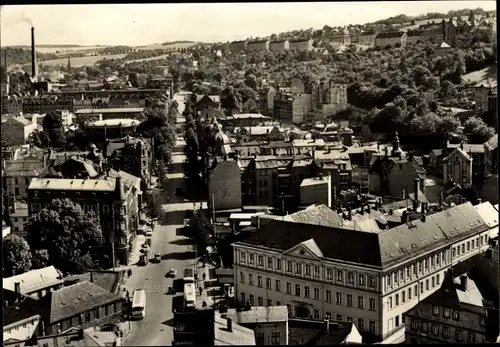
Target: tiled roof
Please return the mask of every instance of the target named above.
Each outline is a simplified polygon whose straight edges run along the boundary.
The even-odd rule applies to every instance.
[[[30,293],[49,287],[64,283],[61,276],[57,269],[53,266],[49,266],[41,269],[32,270],[21,274],[3,279],[3,288],[8,290],[15,291],[15,284],[16,282],[20,283],[20,292],[24,294],[26,293]]]
[[[95,271],[92,275],[88,272],[83,274],[73,275],[68,276],[63,279],[66,282],[76,282],[91,281],[91,276],[93,279],[93,283],[111,293],[116,293],[120,281],[122,276],[120,272],[102,271]]]
[[[3,308],[3,328],[5,329],[10,325],[32,317],[39,316],[39,311],[38,300],[26,296],[22,296],[18,302]],[[4,299],[7,293],[10,296],[15,296],[16,294],[11,291],[6,291],[4,288]]]
[[[454,154],[456,152],[460,153],[467,161],[472,161],[472,159],[466,151],[465,153],[465,150],[461,148],[455,148],[449,155],[444,158],[443,157],[443,162],[445,162],[449,160]]]
[[[472,204],[467,203],[427,216],[425,222],[418,220],[390,229],[382,231],[377,234],[360,231],[293,222],[285,220],[272,220],[246,239],[241,243],[272,248],[285,251],[304,241],[313,239],[326,258],[336,259],[380,267],[390,266],[441,245],[448,244],[450,240],[459,239],[471,234],[487,230],[488,228]]]
[[[34,159],[30,158],[23,158],[25,159],[11,160],[6,161],[4,172],[6,177],[38,176],[44,168],[44,164],[43,160]]]
[[[328,332],[326,331],[325,322],[308,320],[290,319],[288,324],[289,334],[289,345],[339,345],[343,343],[352,330],[354,323],[337,323],[331,322],[330,327]]]
[[[296,139],[292,141],[294,147],[310,147],[314,146],[317,147],[321,147],[325,146],[325,143],[323,139],[309,140]]]
[[[484,202],[480,204],[479,204],[473,207],[476,209],[483,220],[490,228],[497,227],[498,227],[499,221],[499,216],[498,212],[493,205],[489,202]]]
[[[496,134],[488,140],[484,145],[485,146],[487,150],[491,151],[495,150],[498,146],[498,134]]]
[[[40,302],[48,319],[51,324],[87,311],[93,308],[121,300],[121,296],[111,293],[97,285],[87,281],[83,281],[61,289],[51,292],[41,299]]]
[[[33,190],[69,190],[92,191],[107,191],[111,192],[114,191],[115,182],[114,181],[98,179],[61,179],[59,178],[55,179],[33,178],[28,189]]]
[[[286,306],[270,306],[266,307],[262,306],[252,307],[248,310],[239,312],[235,309],[227,309],[226,317],[233,319],[233,321],[239,324],[254,323],[263,323],[284,322],[288,321],[288,310]]]
[[[286,220],[294,221],[300,223],[311,224],[330,227],[342,227],[342,218],[334,211],[327,206],[323,204],[320,205],[312,205],[308,207],[304,210],[286,216],[285,219]]]
[[[328,184],[328,180],[324,179],[320,179],[319,177],[316,177],[312,178],[304,178],[301,183],[300,186],[300,187],[304,187],[308,186],[325,184],[326,185]]]
[[[80,164],[83,166],[89,177],[94,177],[98,175],[98,174],[90,160],[86,160],[78,158],[70,158],[62,165],[71,165],[71,166],[75,165],[75,162]]]
[[[228,331],[227,326],[227,319],[221,318],[220,313],[214,312],[214,345],[256,345],[254,331],[250,329],[241,326],[235,322],[232,323],[232,332]]]
[[[291,142],[287,141],[273,141],[269,143],[262,145],[262,148],[288,148],[293,147],[293,144]]]
[[[83,109],[77,110],[76,109],[75,114],[100,114],[105,113],[103,114],[110,113],[138,113],[142,112],[146,109],[144,108],[107,108],[99,109],[93,108],[95,109]]]
[[[101,120],[93,122],[87,125],[90,127],[100,128],[100,127],[104,128],[105,127],[120,127],[118,126],[127,127],[137,126],[140,122],[140,121],[133,119],[111,119],[107,120]]]

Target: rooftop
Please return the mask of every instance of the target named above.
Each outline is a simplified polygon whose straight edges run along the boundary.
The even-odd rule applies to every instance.
[[[215,312],[214,315],[214,345],[255,345],[255,335],[253,330],[243,327],[233,322],[231,331],[228,330],[228,320],[221,317],[219,313]]]
[[[38,306],[38,301],[30,297],[25,296],[21,296],[17,302],[11,304],[7,307],[3,307],[3,328],[6,329],[10,325],[32,317],[38,316],[39,311]],[[5,301],[7,296],[16,296],[15,292],[4,289],[3,292]]]
[[[342,227],[342,218],[334,211],[327,206],[323,204],[319,205],[312,205],[301,211],[285,216],[284,220],[289,221],[300,223],[319,225],[323,226],[332,227]]]
[[[5,166],[4,172],[6,177],[29,177],[38,176],[44,168],[44,160],[31,157],[24,158],[15,160],[10,160],[6,161]]]
[[[300,187],[303,187],[317,185],[328,184],[328,179],[325,178],[325,179],[319,177],[315,177],[313,178],[304,178],[300,185]]]
[[[81,274],[75,275],[71,275],[64,278],[65,283],[73,283],[88,281],[102,288],[111,293],[116,293],[120,281],[121,275],[119,272],[105,271],[94,271],[92,275],[88,272]]]
[[[96,307],[115,302],[121,300],[121,296],[111,293],[97,285],[88,281],[83,281],[49,293],[39,301],[45,310],[44,311],[51,324],[84,312]]]
[[[136,126],[140,124],[140,121],[133,119],[112,119],[108,120],[102,120],[93,122],[88,125],[90,127],[98,128],[103,127],[129,127]]]
[[[75,114],[97,114],[116,113],[138,113],[142,112],[146,109],[144,108],[106,108],[98,109],[100,108],[96,108],[92,109],[83,109],[77,110],[76,109]]]
[[[348,337],[355,328],[353,323],[338,323],[330,322],[329,331],[326,330],[326,322],[318,321],[295,319],[289,319],[289,345],[337,345],[345,343],[346,338]]]
[[[498,134],[496,134],[488,140],[484,145],[485,146],[487,150],[491,151],[495,150],[498,146]]]
[[[288,319],[288,310],[286,306],[271,306],[267,307],[261,306],[256,307],[251,307],[250,310],[246,310],[239,312],[235,309],[227,309],[226,317],[233,319],[233,321],[239,324],[258,323],[263,323],[286,322]]]
[[[61,275],[58,271],[54,266],[50,266],[40,269],[32,270],[21,274],[3,279],[3,288],[8,290],[15,291],[15,284],[16,282],[20,283],[20,292],[24,294],[29,294],[45,288],[64,283],[63,282]]]

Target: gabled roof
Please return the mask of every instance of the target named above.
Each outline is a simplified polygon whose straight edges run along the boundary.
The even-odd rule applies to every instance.
[[[69,318],[97,307],[112,303],[121,300],[121,296],[111,293],[95,284],[87,281],[83,281],[60,289],[49,293],[39,301],[43,308],[43,313],[49,321],[50,324]]]
[[[8,290],[15,291],[15,284],[16,282],[20,283],[20,292],[24,294],[34,292],[42,289],[64,283],[58,270],[54,266],[50,266],[40,269],[32,270],[21,274],[3,279],[3,288]]]
[[[448,161],[450,157],[454,155],[455,152],[457,152],[461,154],[467,161],[472,161],[472,159],[464,150],[464,149],[459,148],[455,148],[451,153],[442,160],[444,162]]]
[[[451,46],[449,46],[446,42],[442,42],[440,46],[440,48],[451,48]]]
[[[474,206],[483,220],[490,228],[497,227],[498,227],[499,221],[499,216],[498,212],[495,208],[491,203],[487,201],[482,203],[475,206]]]
[[[5,330],[8,326],[29,318],[39,316],[39,301],[30,297],[21,295],[16,303],[9,304],[9,307],[3,307],[3,327]],[[8,290],[4,289],[4,301],[7,296],[17,296],[15,292]]]
[[[319,205],[312,205],[308,207],[304,210],[285,216],[285,220],[288,220],[300,223],[312,224],[330,227],[342,227],[342,218],[334,211],[327,206],[323,204]]]
[[[214,340],[213,342],[215,346],[222,345],[255,345],[255,335],[253,330],[244,327],[234,322],[232,324],[232,331],[227,330],[227,319],[221,318],[221,316],[218,312],[214,312]]]
[[[336,345],[345,344],[345,341],[355,327],[353,323],[347,323],[339,322],[337,323],[331,322],[329,330],[327,333],[325,326],[325,322],[321,321],[317,321],[297,319],[290,319],[288,324],[289,328],[289,345]]]

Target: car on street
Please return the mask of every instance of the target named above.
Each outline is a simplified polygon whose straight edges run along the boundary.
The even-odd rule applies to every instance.
[[[147,259],[145,254],[142,254],[139,259],[138,265],[140,266],[144,266],[147,265]]]
[[[157,263],[160,263],[161,261],[161,254],[157,252],[157,253],[154,254],[154,256],[153,261]]]
[[[142,250],[140,250],[144,253],[147,253],[148,252],[150,248],[147,243],[146,243],[142,245]]]
[[[152,229],[150,229],[146,231],[146,237],[151,237],[153,236],[153,232]]]
[[[171,277],[175,278],[177,274],[177,269],[175,269],[171,268],[167,273],[167,277]]]
[[[147,245],[151,247],[152,241],[152,239],[151,238],[147,238],[146,243]]]

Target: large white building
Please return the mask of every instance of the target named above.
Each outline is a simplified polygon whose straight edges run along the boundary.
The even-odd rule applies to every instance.
[[[384,339],[403,332],[403,314],[440,287],[441,282],[451,265],[484,251],[488,248],[489,228],[471,203],[466,203],[381,232],[367,232],[296,223],[284,220],[274,220],[267,223],[259,223],[258,229],[244,240],[233,244],[234,257],[235,295],[242,302],[250,301],[251,305],[287,305],[291,317],[323,320],[328,314],[333,320],[354,322],[360,332],[370,332]]]

